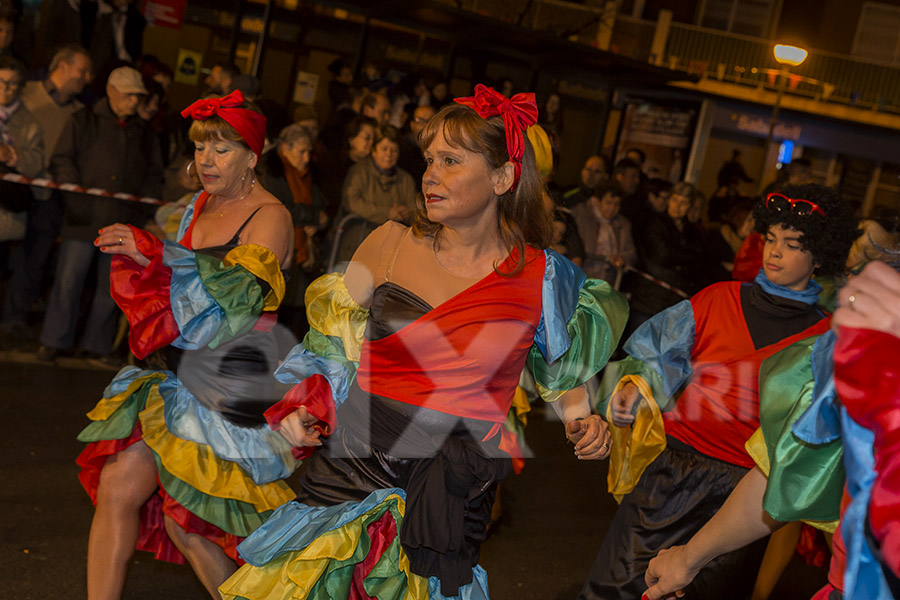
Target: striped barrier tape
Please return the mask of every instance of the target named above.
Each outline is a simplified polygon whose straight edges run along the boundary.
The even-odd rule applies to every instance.
[[[624,265],[624,270],[630,271],[641,277],[658,285],[686,299],[691,298],[688,294],[676,287],[649,274],[628,265]]]
[[[113,198],[153,205],[163,205],[163,202],[155,198],[145,197],[124,193],[115,193],[99,188],[86,188],[75,184],[67,183],[58,183],[45,178],[31,178],[15,173],[7,173],[0,175],[0,180],[35,187],[81,193],[94,196]]]

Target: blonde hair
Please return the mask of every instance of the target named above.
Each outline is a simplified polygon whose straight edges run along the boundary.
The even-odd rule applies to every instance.
[[[505,274],[511,276],[520,272],[525,264],[524,248],[526,244],[541,249],[546,248],[551,242],[551,217],[543,201],[544,186],[536,165],[534,152],[528,137],[524,136],[525,146],[520,177],[515,187],[498,198],[498,226],[501,239],[508,250],[518,249],[518,262],[514,270]],[[507,148],[503,119],[499,116],[483,119],[473,109],[454,103],[444,107],[425,124],[418,137],[419,147],[426,150],[441,131],[448,144],[482,155],[492,170],[499,169],[510,160]],[[424,200],[421,194],[417,198],[417,208],[412,228],[415,235],[436,238],[444,226],[428,220]]]

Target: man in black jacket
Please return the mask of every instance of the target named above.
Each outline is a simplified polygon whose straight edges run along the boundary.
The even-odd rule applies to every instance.
[[[121,67],[110,74],[107,85],[107,97],[94,106],[76,112],[63,130],[50,161],[49,172],[55,181],[141,196],[160,197],[163,183],[161,159],[157,139],[145,122],[136,115],[137,104],[146,91],[139,72],[129,67]],[[39,359],[50,360],[59,352],[73,348],[81,295],[92,262],[97,261],[97,283],[80,346],[89,355],[106,358],[111,352],[117,324],[117,309],[109,294],[111,257],[96,250],[92,243],[100,228],[118,222],[141,225],[147,218],[146,204],[78,193],[65,193],[66,209],[57,269],[40,339]]]

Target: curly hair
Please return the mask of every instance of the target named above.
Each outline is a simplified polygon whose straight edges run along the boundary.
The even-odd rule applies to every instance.
[[[498,198],[498,225],[502,241],[509,250],[517,248],[519,261],[513,271],[504,275],[516,275],[523,269],[525,260],[524,249],[525,244],[542,249],[548,247],[551,239],[551,217],[543,202],[544,186],[537,169],[533,148],[527,136],[523,136],[525,145],[520,179],[515,187]],[[499,116],[483,119],[474,110],[460,104],[448,104],[429,120],[418,136],[419,145],[423,150],[428,148],[441,131],[449,144],[482,155],[491,169],[499,169],[509,160],[503,119]],[[415,235],[422,237],[434,237],[439,235],[442,225],[428,220],[424,199],[420,193],[417,198],[417,209],[412,229]]]
[[[846,202],[837,189],[816,184],[787,185],[778,192],[792,199],[802,199],[812,201],[826,214],[823,216],[816,211],[809,214],[799,214],[793,211],[769,209],[764,197],[754,207],[753,214],[756,224],[756,231],[765,235],[771,227],[778,225],[800,232],[799,242],[802,248],[810,252],[817,267],[814,273],[821,276],[834,276],[843,272],[849,251],[854,241],[860,234],[852,207]]]

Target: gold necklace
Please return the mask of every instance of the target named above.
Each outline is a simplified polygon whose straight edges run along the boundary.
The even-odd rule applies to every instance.
[[[254,174],[249,187],[237,200],[232,202],[231,206],[235,205],[243,201],[253,190],[255,186],[256,178]],[[221,218],[225,216],[224,210],[217,210],[216,215]]]

